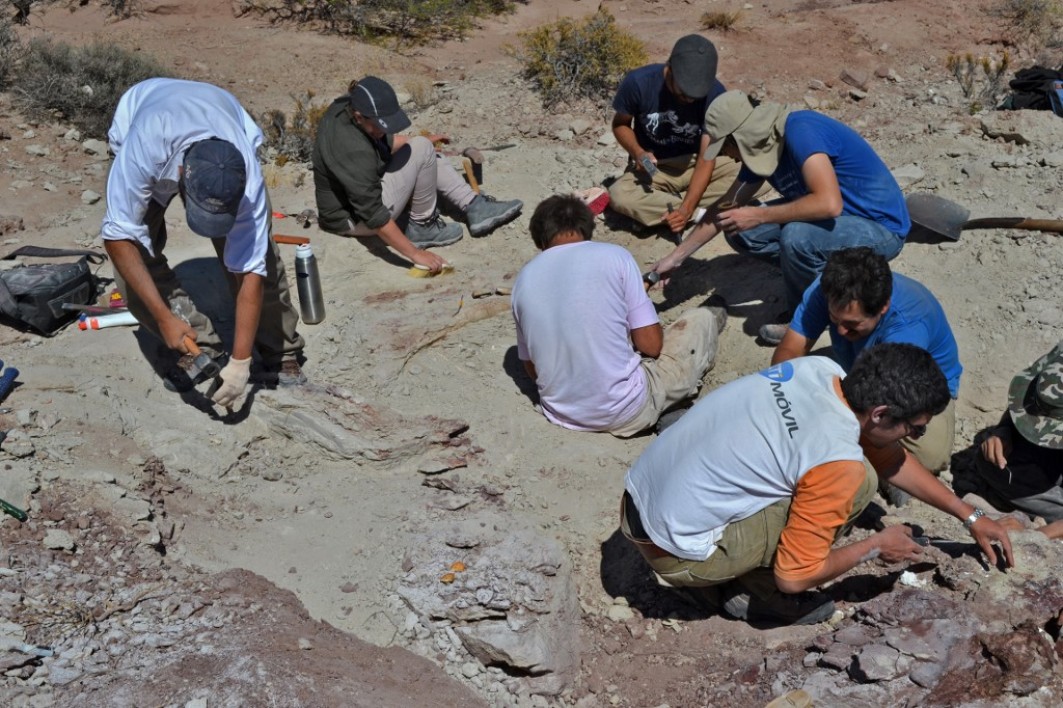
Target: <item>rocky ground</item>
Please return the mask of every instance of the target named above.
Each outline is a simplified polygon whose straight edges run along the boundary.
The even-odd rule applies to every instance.
[[[381,74],[410,97],[414,127],[450,133],[457,147],[515,145],[487,154],[486,190],[526,201],[526,215],[485,239],[465,239],[444,252],[456,273],[422,281],[354,244],[278,219],[274,231],[310,235],[319,257],[328,313],[322,325],[304,327],[311,385],[296,393],[258,390],[241,414],[219,418],[198,394],[174,395],[161,387],[157,344],[136,327],[82,333],[71,327],[49,340],[0,326],[0,358],[22,370],[21,384],[0,406],[0,497],[29,510],[29,521],[0,523],[2,639],[0,694],[9,705],[256,705],[757,706],[802,687],[818,705],[1056,706],[1063,698],[1061,546],[1032,531],[1015,534],[1018,566],[1007,574],[984,565],[959,523],[921,505],[880,509],[878,523],[912,522],[947,540],[910,568],[863,566],[829,586],[841,610],[829,625],[763,630],[702,612],[660,586],[616,530],[617,504],[626,468],[652,438],[621,440],[560,430],[536,413],[517,360],[507,292],[515,273],[535,252],[525,229],[532,207],[548,194],[600,184],[625,163],[608,130],[608,108],[592,101],[545,112],[503,48],[522,29],[562,16],[583,16],[596,6],[560,0],[520,5],[514,15],[486,23],[469,41],[398,52],[266,22],[224,2],[145,2],[143,15],[115,23],[93,5],[35,11],[24,33],[80,42],[101,38],[153,54],[180,75],[224,85],[254,112],[293,108],[292,94],[338,95],[353,76]],[[879,150],[907,192],[930,192],[965,205],[973,216],[1063,217],[1063,120],[1046,112],[974,112],[946,63],[949,54],[1012,52],[1014,61],[1033,61],[977,3],[769,1],[746,5],[737,32],[707,32],[721,50],[721,80],[771,99],[816,108],[855,126]],[[957,451],[1001,414],[1010,376],[1063,338],[1063,307],[1055,290],[1063,254],[1058,235],[1012,230],[967,231],[955,242],[914,233],[893,267],[926,283],[945,304],[966,368],[958,406]],[[66,122],[30,122],[0,93],[0,246],[96,247],[109,158]],[[734,254],[722,241],[704,248],[656,299],[665,323],[716,291],[730,303],[730,320],[705,390],[764,367],[771,353],[754,342],[756,329],[780,308],[777,271]],[[707,9],[678,1],[602,3],[660,57]],[[176,205],[169,215],[171,259],[193,290],[222,284],[208,245],[190,234]],[[266,167],[276,211],[293,214],[314,206],[307,165]],[[670,242],[607,217],[595,237],[622,244],[647,264],[669,252]],[[964,493],[975,492],[960,456],[943,478]],[[232,327],[228,302],[201,298],[224,332]]]

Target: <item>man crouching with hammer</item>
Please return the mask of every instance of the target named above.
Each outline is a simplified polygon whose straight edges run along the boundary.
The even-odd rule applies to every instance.
[[[166,377],[167,389],[185,391],[198,382],[188,374],[199,369],[192,355],[198,347],[215,360],[224,357],[222,342],[209,318],[199,312],[170,267],[163,252],[167,239],[164,213],[175,195],[181,194],[190,230],[210,239],[224,267],[235,304],[235,329],[232,353],[210,398],[231,411],[242,398],[251,374],[252,348],[257,346],[262,362],[259,380],[265,384],[293,385],[306,383],[300,364],[304,342],[296,330],[298,316],[292,305],[284,267],[271,236],[271,207],[256,153],[264,135],[233,95],[215,86],[200,82],[155,78],[134,85],[121,97],[107,138],[115,158],[107,183],[107,209],[100,233],[114,265],[116,285],[137,320],[171,349],[183,355]]]

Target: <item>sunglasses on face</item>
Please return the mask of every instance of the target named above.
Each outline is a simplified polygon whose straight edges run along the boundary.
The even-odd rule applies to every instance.
[[[914,439],[918,439],[924,436],[927,431],[927,424],[917,425],[913,424],[909,421],[904,421],[905,424],[908,431],[907,437]]]

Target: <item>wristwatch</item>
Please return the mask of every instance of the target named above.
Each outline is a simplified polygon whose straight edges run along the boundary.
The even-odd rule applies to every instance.
[[[976,507],[971,515],[966,518],[963,522],[965,529],[970,530],[975,522],[981,517],[985,516],[985,512],[981,509]]]

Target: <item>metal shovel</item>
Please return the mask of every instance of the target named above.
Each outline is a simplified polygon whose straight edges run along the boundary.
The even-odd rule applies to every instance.
[[[906,202],[913,225],[930,231],[949,240],[957,241],[962,231],[970,229],[1004,228],[1063,233],[1063,220],[1031,219],[1020,217],[1000,217],[968,219],[969,210],[960,205],[932,194],[918,193],[907,196]]]

